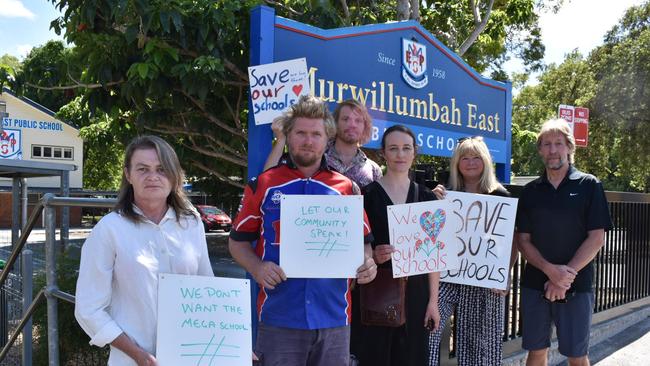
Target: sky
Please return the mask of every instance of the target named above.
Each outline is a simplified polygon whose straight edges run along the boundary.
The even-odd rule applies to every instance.
[[[604,35],[622,16],[629,6],[642,4],[645,0],[565,0],[565,3],[557,14],[549,13],[542,14],[540,19],[543,41],[546,47],[545,63],[562,63],[565,54],[577,48],[585,55],[594,48],[601,44]],[[51,39],[63,39],[49,29],[49,23],[60,15],[49,0],[0,0],[0,55],[10,54],[23,59],[32,47],[41,45]],[[521,65],[514,60],[506,65],[506,71],[521,71]]]
[[[646,0],[565,0],[564,4],[557,14],[549,12],[541,14],[539,22],[542,32],[542,39],[546,49],[544,61],[548,65],[552,63],[561,64],[567,54],[577,48],[586,57],[590,51],[602,44],[605,35],[622,17],[627,9],[635,5],[642,5]],[[523,71],[520,62],[510,61],[505,66],[506,72]]]

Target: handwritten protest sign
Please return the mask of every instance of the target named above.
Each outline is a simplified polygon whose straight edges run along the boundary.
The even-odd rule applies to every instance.
[[[297,59],[249,67],[248,69],[250,85],[250,94],[252,101],[252,106],[256,125],[267,124],[272,122],[274,118],[279,116],[292,105],[296,103],[301,95],[309,95],[310,89],[308,79],[308,74],[306,60],[305,58]]]
[[[447,201],[430,201],[409,204],[393,205],[387,207],[390,243],[396,250],[392,255],[392,264],[393,274],[395,278],[442,271],[455,267],[458,260],[455,254],[456,248],[452,246],[454,235],[452,228],[457,226],[458,218],[450,214],[452,205]]]
[[[249,280],[168,274],[160,274],[158,292],[158,316],[156,357],[160,366],[175,366],[179,365],[208,366],[226,365],[237,366],[251,366],[252,361],[251,309]]]
[[[364,255],[363,214],[363,196],[317,195],[283,195],[281,203],[280,244],[280,265],[288,277],[299,278],[355,278],[357,268],[363,264]]]
[[[474,194],[448,191],[446,199],[452,203],[452,214],[460,219],[460,224],[454,227],[456,245],[461,248],[456,254],[461,263],[458,268],[441,274],[441,281],[446,282],[464,284],[488,288],[507,289],[513,234],[518,200],[513,198]]]

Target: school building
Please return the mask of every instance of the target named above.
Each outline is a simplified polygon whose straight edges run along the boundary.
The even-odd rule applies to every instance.
[[[54,112],[39,104],[27,98],[16,95],[10,89],[3,87],[0,94],[0,115],[2,122],[2,128],[0,132],[0,164],[8,159],[46,163],[68,164],[75,167],[69,174],[69,185],[70,191],[81,190],[83,186],[83,141],[77,128],[64,121],[57,119]],[[58,193],[61,185],[61,178],[57,176],[25,179],[29,190],[29,202],[30,206],[39,200],[43,193],[49,192]],[[11,224],[11,201],[12,179],[0,177],[0,228],[8,228]],[[80,221],[80,211],[71,210],[71,225]]]

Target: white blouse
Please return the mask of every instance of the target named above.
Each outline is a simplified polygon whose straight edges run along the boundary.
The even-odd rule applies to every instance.
[[[160,223],[156,224],[143,217],[143,221],[136,223],[114,212],[104,216],[94,228],[82,247],[79,273],[76,289],[75,318],[91,339],[90,344],[102,347],[112,342],[123,332],[152,355],[156,355],[157,301],[158,273],[214,276],[209,259],[203,225],[199,218],[183,217],[178,223],[173,209],[169,208]],[[108,365],[138,365],[129,356],[112,346]],[[142,211],[134,207],[135,212],[142,215]]]

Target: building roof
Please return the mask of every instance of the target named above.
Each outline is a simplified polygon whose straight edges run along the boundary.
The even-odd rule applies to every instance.
[[[56,113],[44,106],[26,97],[17,95],[7,87],[3,85],[2,89],[2,93],[6,93],[16,98],[34,108],[66,124],[75,129],[78,129],[78,127],[67,121],[63,120],[56,116]]]
[[[16,177],[23,178],[58,176],[65,171],[73,171],[77,170],[77,166],[73,164],[51,163],[47,162],[33,161],[28,160],[0,159],[0,177],[5,178],[12,178]]]

